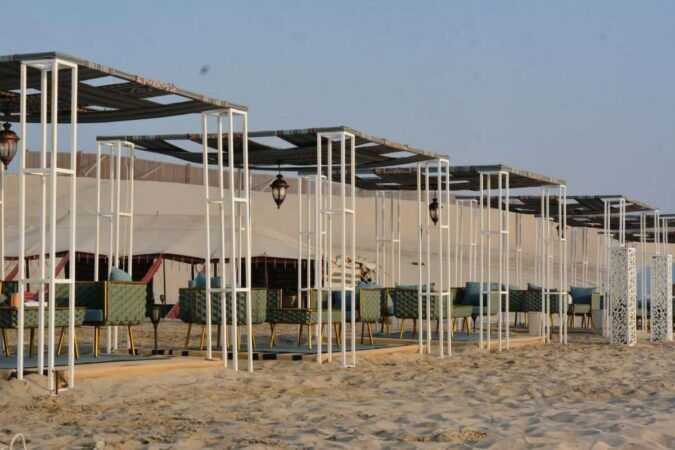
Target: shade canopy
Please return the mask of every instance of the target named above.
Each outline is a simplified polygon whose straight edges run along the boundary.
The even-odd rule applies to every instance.
[[[57,52],[35,53],[0,56],[0,112],[11,114],[10,121],[19,122],[20,62],[56,59],[77,65],[78,69],[78,123],[96,123],[147,119],[180,115],[233,107],[238,109],[247,110],[244,106],[234,104],[181,89],[170,83],[161,82]],[[40,72],[36,69],[28,69],[27,121],[32,122],[40,122],[40,91]],[[71,74],[70,70],[64,70],[59,73],[59,123],[70,123],[70,104]]]
[[[497,188],[497,173],[509,173],[509,184],[511,189],[532,188],[546,186],[558,186],[567,184],[563,180],[499,164],[493,165],[450,166],[450,190],[455,191],[480,191],[480,174],[495,174],[490,176],[493,190]],[[358,174],[362,179],[362,184],[372,189],[385,190],[417,190],[417,167],[402,167],[400,168],[376,168],[369,174]],[[436,189],[436,167],[430,167],[430,189]]]
[[[640,221],[641,214],[645,212],[645,217],[648,241],[653,240],[653,232],[656,207],[650,205],[644,202],[618,194],[609,194],[607,195],[575,195],[566,197],[567,225],[573,227],[582,227],[598,229],[604,229],[604,201],[614,200],[611,206],[610,226],[612,230],[617,230],[619,226],[619,214],[617,202],[621,199],[625,199],[625,217],[626,239],[630,241],[639,241]],[[535,195],[520,195],[509,197],[509,210],[515,213],[542,216],[542,206],[541,196]],[[559,200],[558,196],[549,196],[549,216],[557,222],[558,214]],[[498,197],[490,197],[491,207],[498,208]],[[479,200],[477,196],[466,196],[457,198],[469,198]]]
[[[368,176],[363,176],[374,169],[404,165],[448,157],[443,155],[376,137],[345,126],[336,127],[262,131],[248,132],[249,168],[256,170],[271,170],[296,171],[300,173],[316,172],[317,162],[317,133],[329,134],[345,132],[354,135],[356,150],[356,181],[358,188],[373,189]],[[172,157],[198,164],[203,162],[202,148],[196,144],[203,144],[203,134],[171,134],[165,135],[110,136],[101,136],[96,139],[102,141],[122,140],[134,143],[137,149]],[[209,150],[209,164],[217,164],[217,134],[208,134],[207,143]],[[237,167],[242,165],[242,141],[240,133],[234,135],[234,160]],[[340,162],[340,143],[332,142],[332,162],[337,166]],[[224,133],[222,145],[225,161],[228,156],[228,134]],[[324,138],[322,145],[322,157],[325,165],[327,157],[327,144]],[[270,143],[272,139],[280,140],[282,145]],[[338,176],[338,167],[334,167],[334,177]]]

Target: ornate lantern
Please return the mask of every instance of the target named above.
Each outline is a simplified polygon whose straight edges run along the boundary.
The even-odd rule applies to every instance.
[[[7,122],[2,125],[4,129],[0,131],[0,159],[3,163],[5,168],[7,168],[15,155],[17,150],[18,142],[20,139],[16,133],[10,129],[12,125],[8,122],[10,114],[6,113],[6,118]]]
[[[429,211],[430,217],[434,225],[436,225],[439,219],[439,204],[436,198],[433,198],[432,202],[429,205]]]
[[[276,203],[278,210],[283,202],[284,202],[289,186],[288,182],[284,179],[282,175],[279,170],[277,177],[271,184],[272,194],[273,198]]]

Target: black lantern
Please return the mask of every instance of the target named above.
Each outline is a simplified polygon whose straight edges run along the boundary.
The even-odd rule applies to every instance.
[[[3,163],[6,169],[15,155],[17,150],[18,141],[20,140],[16,133],[11,130],[11,124],[8,122],[10,114],[6,113],[6,118],[7,122],[2,125],[4,129],[0,131],[0,159]]]
[[[437,199],[435,198],[434,197],[432,201],[429,205],[429,211],[430,217],[434,225],[436,225],[439,219],[439,204]]]
[[[272,194],[274,200],[276,204],[278,209],[279,209],[282,203],[284,202],[289,186],[288,182],[285,180],[279,170],[277,177],[271,184]]]

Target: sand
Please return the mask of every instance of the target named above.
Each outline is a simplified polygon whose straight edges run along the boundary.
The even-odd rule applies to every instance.
[[[675,347],[671,344],[640,344],[631,348],[600,344],[578,335],[570,335],[571,344],[523,347],[500,353],[487,353],[470,346],[447,358],[401,354],[360,358],[356,369],[341,369],[337,363],[324,364],[276,361],[256,362],[253,374],[218,367],[81,380],[76,388],[48,398],[43,391],[44,378],[32,374],[22,381],[0,381],[0,448],[16,433],[24,433],[31,448],[304,448],[327,447],[356,448],[614,448],[675,448]],[[180,342],[185,329],[182,323],[161,324],[162,340]],[[147,323],[138,337],[139,344],[150,345],[151,327]],[[285,339],[293,340],[293,330],[287,330]],[[259,332],[264,339],[264,326]]]

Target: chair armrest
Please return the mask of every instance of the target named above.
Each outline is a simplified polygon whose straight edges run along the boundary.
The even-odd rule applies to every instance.
[[[591,298],[591,310],[599,310],[603,308],[604,299],[602,295],[599,293],[592,293]]]
[[[382,307],[381,302],[384,290],[386,296],[386,290],[379,288],[362,288],[360,291],[360,309],[359,313],[360,321],[365,322],[372,322],[380,320],[382,316]]]

